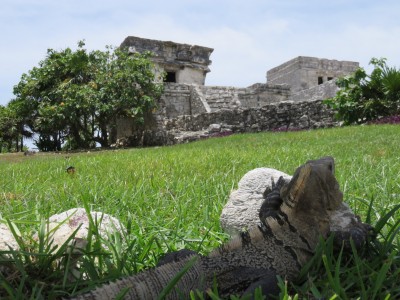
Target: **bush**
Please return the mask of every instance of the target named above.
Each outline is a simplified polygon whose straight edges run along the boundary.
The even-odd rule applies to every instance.
[[[344,122],[345,125],[364,123],[384,117],[398,114],[400,110],[400,70],[386,65],[386,59],[382,58],[380,59],[372,58],[370,62],[374,67],[374,69],[369,76],[363,68],[359,68],[353,74],[337,79],[336,84],[340,89],[336,96],[325,100],[326,104],[337,111],[336,117]]]

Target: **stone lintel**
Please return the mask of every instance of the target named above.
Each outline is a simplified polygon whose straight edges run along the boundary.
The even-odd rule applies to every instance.
[[[183,44],[170,41],[164,41],[141,38],[132,36],[128,36],[119,47],[126,48],[132,53],[137,52],[142,53],[146,51],[151,51],[154,55],[154,60],[161,62],[186,66],[186,65],[190,64],[191,67],[196,66],[199,68],[201,66],[204,68],[208,69],[207,66],[211,64],[211,60],[209,58],[214,49],[206,47],[195,45]]]

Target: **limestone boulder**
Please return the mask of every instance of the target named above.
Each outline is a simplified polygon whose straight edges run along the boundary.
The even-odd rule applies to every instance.
[[[0,251],[6,251],[10,249],[11,248],[15,250],[19,250],[19,246],[17,242],[14,237],[14,236],[9,228],[6,224],[0,223]]]
[[[75,235],[74,242],[77,248],[83,248],[86,246],[89,229],[89,218],[84,208],[74,208],[51,216],[48,220],[48,229],[52,234],[53,244],[59,246],[63,245],[66,241],[80,225],[79,229]],[[105,213],[92,211],[90,214],[95,224],[97,224],[100,236],[104,239],[108,239],[108,233],[121,232],[126,232],[125,228],[118,219]]]
[[[277,182],[281,175],[285,180],[290,181],[291,176],[283,172],[270,168],[257,168],[246,173],[238,183],[238,189],[232,192],[227,203],[223,209],[220,218],[220,222],[222,229],[230,235],[234,235],[244,230],[259,224],[259,210],[264,200],[263,194],[267,189],[272,190],[272,182]]]

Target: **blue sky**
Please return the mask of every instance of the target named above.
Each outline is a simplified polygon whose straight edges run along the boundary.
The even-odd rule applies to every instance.
[[[45,56],[48,48],[59,49],[76,46],[79,40],[85,39],[87,48],[104,50],[106,45],[118,46],[129,35],[205,46],[213,48],[211,71],[207,77],[206,84],[245,87],[257,82],[265,82],[267,70],[299,55],[342,60],[358,61],[362,67],[368,68],[369,60],[373,57],[387,57],[389,65],[400,67],[400,1],[396,0],[371,1],[367,0],[333,0],[329,1],[313,0],[249,0],[245,1],[191,0],[182,1],[174,0],[153,1],[149,0],[114,0],[110,1],[96,0],[2,0],[0,14],[1,41],[0,46],[0,104],[6,104],[13,96],[12,92],[13,86],[19,82],[21,75],[37,65]]]

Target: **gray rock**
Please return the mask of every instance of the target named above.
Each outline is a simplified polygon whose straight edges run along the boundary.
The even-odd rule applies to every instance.
[[[264,200],[263,194],[267,188],[271,189],[272,185],[272,182],[277,182],[280,176],[283,176],[285,180],[290,181],[291,176],[287,174],[277,170],[269,168],[257,168],[246,173],[238,183],[238,189],[232,192],[227,203],[223,209],[220,218],[220,222],[222,229],[230,235],[234,235],[242,231],[242,230],[250,228],[259,224],[259,210]]]
[[[4,224],[0,222],[0,251],[8,251],[11,249],[18,251],[20,248],[12,233],[7,224]],[[0,267],[0,273],[7,278],[7,277],[11,276],[15,276],[15,269],[9,265],[7,264],[1,264]],[[11,258],[9,259],[12,260],[12,254],[5,254],[5,257]]]
[[[219,124],[210,124],[208,128],[208,131],[211,133],[220,132],[221,130],[221,125]]]
[[[53,245],[62,246],[66,241],[79,226],[81,226],[75,235],[74,242],[77,248],[83,248],[86,246],[89,227],[89,219],[85,209],[83,208],[74,208],[52,216],[48,220],[48,230],[52,233]],[[120,232],[126,231],[125,227],[121,224],[119,220],[105,213],[92,211],[90,214],[95,224],[97,223],[100,236],[104,239],[107,239],[107,233]]]
[[[17,242],[14,237],[14,236],[9,228],[6,224],[0,223],[0,250],[5,251],[9,250],[9,248],[11,248],[15,250],[19,250],[19,246]]]
[[[89,219],[84,208],[74,208],[52,216],[48,220],[47,230],[51,234],[53,241],[53,245],[61,246],[76,229],[81,225],[75,236],[73,243],[79,248],[85,247],[89,228]],[[93,221],[98,223],[100,236],[104,239],[107,239],[107,233],[120,232],[126,231],[125,227],[121,224],[119,220],[107,214],[100,212],[90,212]],[[0,250],[8,250],[10,246],[13,250],[19,250],[19,246],[7,224],[0,223]],[[38,234],[35,234],[34,238],[38,238]]]
[[[299,124],[300,128],[308,128],[309,126],[309,122],[308,117],[307,115],[303,115],[299,120]]]

